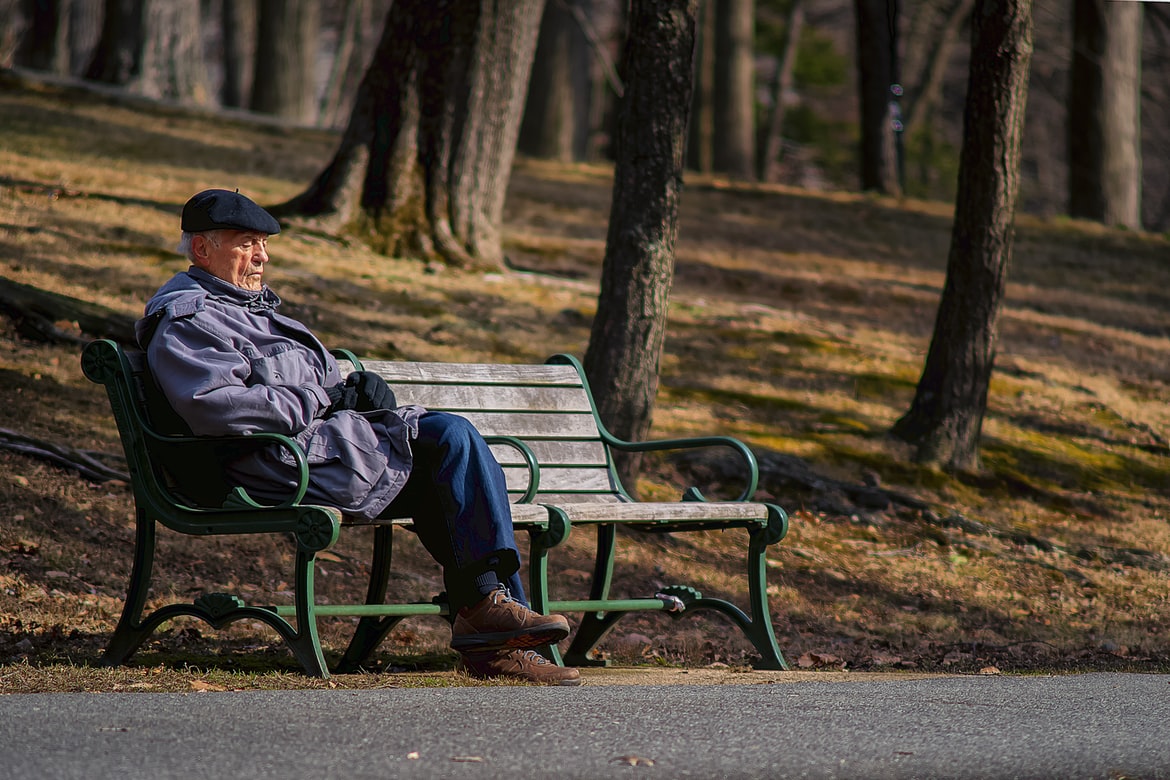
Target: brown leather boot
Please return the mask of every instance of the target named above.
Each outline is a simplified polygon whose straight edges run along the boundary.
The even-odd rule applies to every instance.
[[[507,678],[545,685],[575,686],[581,684],[580,673],[576,668],[558,666],[533,650],[522,650],[516,649],[479,653],[463,653],[462,657],[465,668],[471,676],[479,678]]]
[[[505,587],[501,585],[473,606],[459,609],[453,622],[451,647],[458,651],[483,651],[513,648],[528,648],[555,643],[568,636],[569,626],[567,619],[559,615],[544,616],[512,599]]]

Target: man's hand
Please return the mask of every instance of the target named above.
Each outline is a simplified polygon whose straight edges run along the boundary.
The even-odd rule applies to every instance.
[[[345,382],[325,389],[331,403],[326,412],[326,417],[340,410],[351,410],[361,412],[383,409],[393,409],[397,407],[395,394],[380,376],[372,372],[360,371],[349,374]]]

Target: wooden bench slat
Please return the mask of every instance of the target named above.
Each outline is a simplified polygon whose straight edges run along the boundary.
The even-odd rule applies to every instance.
[[[567,413],[535,413],[489,412],[456,412],[471,422],[484,436],[505,435],[521,439],[576,439],[580,440],[599,439],[600,435],[593,414]]]
[[[541,364],[486,364],[452,363],[397,362],[374,360],[361,360],[365,369],[377,373],[391,383],[443,383],[463,386],[483,384],[548,385],[562,385],[572,387],[581,387],[581,381],[573,367]]]
[[[507,385],[483,386],[464,386],[421,384],[405,384],[390,382],[399,404],[418,404],[436,411],[460,411],[497,410],[543,412],[547,411],[593,413],[588,397],[581,388],[540,386],[534,387]]]
[[[762,504],[742,502],[688,502],[666,503],[635,502],[613,503],[599,503],[592,499],[587,502],[568,502],[556,505],[564,510],[572,523],[679,523],[716,521],[751,521],[766,522],[768,515],[766,506]],[[542,496],[539,501],[546,504],[552,503]]]
[[[607,464],[605,447],[599,440],[585,441],[574,441],[533,439],[522,441],[533,453],[541,465],[558,466],[575,465],[584,467],[588,466],[604,468]],[[508,444],[492,444],[491,449],[497,461],[504,466],[523,466],[525,462],[518,449]]]
[[[540,493],[549,492],[583,491],[598,492],[614,492],[614,487],[608,471],[596,468],[586,469],[575,469],[549,468],[542,467],[540,471],[539,487]],[[526,468],[506,467],[504,471],[509,491],[521,492],[525,491],[529,483],[529,473]]]

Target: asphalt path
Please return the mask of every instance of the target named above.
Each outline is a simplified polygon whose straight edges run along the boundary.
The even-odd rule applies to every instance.
[[[359,778],[952,778],[1170,778],[1170,675],[1090,674],[1072,676],[981,676],[914,679],[882,678],[784,682],[784,677],[740,677],[740,685],[587,684],[577,688],[485,687],[410,689],[158,693],[24,694],[0,696],[0,778],[264,779]]]

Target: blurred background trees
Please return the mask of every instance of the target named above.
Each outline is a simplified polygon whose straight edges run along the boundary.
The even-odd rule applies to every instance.
[[[948,201],[956,196],[973,0],[702,0],[698,13],[687,165],[693,171],[742,180],[765,180],[814,189],[862,190]],[[361,78],[372,60],[391,0],[198,0],[0,0],[0,65],[98,81],[143,95],[197,105],[243,108],[305,124],[341,129],[348,123]],[[1161,232],[1170,225],[1170,3],[1040,0],[1035,5],[1036,35],[1023,144],[1020,210],[1048,216],[1060,214]],[[547,0],[518,145],[520,154],[563,161],[611,161],[628,0]]]

